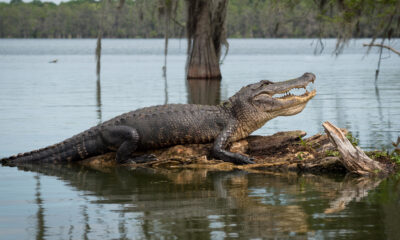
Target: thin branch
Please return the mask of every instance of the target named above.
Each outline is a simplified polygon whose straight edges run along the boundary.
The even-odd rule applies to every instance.
[[[186,26],[178,21],[176,18],[172,17],[171,16],[171,20],[177,25],[182,28],[186,28]]]
[[[364,43],[363,46],[366,47],[378,47],[385,48],[399,55],[400,57],[400,51],[397,50],[387,45],[379,44],[370,44]]]

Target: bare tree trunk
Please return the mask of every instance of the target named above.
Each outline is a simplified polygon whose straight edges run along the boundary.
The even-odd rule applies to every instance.
[[[225,24],[226,14],[227,0],[216,0],[212,1],[206,0],[192,0],[187,2],[187,23],[188,45],[187,74],[187,79],[202,79],[221,78],[219,63],[221,44],[226,42]]]

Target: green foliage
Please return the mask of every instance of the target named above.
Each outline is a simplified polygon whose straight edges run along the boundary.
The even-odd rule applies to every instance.
[[[299,137],[299,142],[297,144],[302,146],[303,147],[305,151],[312,152],[314,152],[315,151],[311,143],[310,143],[306,141],[300,136]]]
[[[358,146],[359,144],[359,140],[355,137],[353,136],[351,132],[349,132],[346,134],[346,138],[351,142],[353,146]]]
[[[98,34],[100,19],[102,12],[100,5],[104,1],[84,0],[76,0],[60,3],[58,6],[53,3],[42,2],[37,0],[27,3],[22,2],[17,4],[0,4],[0,37],[5,38],[96,38]],[[152,37],[163,38],[163,27],[159,22],[156,11],[157,10],[158,2],[154,0],[127,0],[122,9],[116,9],[120,1],[111,0],[105,13],[105,17],[103,25],[103,36],[107,38],[120,37],[118,38],[137,37],[149,38]],[[183,19],[177,19],[179,22]]]
[[[400,142],[400,138],[399,136],[396,143],[394,142],[392,143],[395,148],[391,154],[390,157],[392,161],[399,165],[400,165],[400,146],[399,148]]]
[[[394,154],[391,154],[390,159],[395,163],[398,165],[400,165],[400,155],[396,153],[392,153]]]
[[[375,160],[384,159],[390,160],[398,165],[400,165],[400,155],[395,151],[394,151],[390,153],[388,151],[384,150],[380,151],[376,151],[368,152],[367,155],[371,158]]]
[[[299,137],[300,145],[304,146],[302,147],[307,147],[308,145],[309,144],[305,141],[303,139],[300,135]]]
[[[297,158],[302,161],[303,161],[303,154],[305,153],[301,152],[297,154]]]
[[[392,142],[393,147],[394,145],[394,150],[390,153],[387,151],[381,150],[383,151],[374,151],[369,153],[369,156],[375,159],[384,158],[388,159],[397,164],[398,165],[400,165],[400,137],[398,137],[397,142]]]
[[[389,157],[388,156],[389,154],[385,151],[374,151],[372,155],[371,156],[375,159],[384,157],[383,158]]]
[[[328,150],[325,152],[326,156],[339,157],[340,155],[340,153],[338,151]]]
[[[324,29],[334,29],[334,37],[338,39],[336,47],[336,54],[340,53],[350,38],[355,37],[364,37],[366,33],[375,41],[376,38],[389,39],[397,36],[398,37],[400,33],[400,24],[398,23],[400,15],[400,2],[397,0],[345,0],[315,0],[318,5],[319,16],[321,20],[321,24],[320,31],[324,33]]]
[[[307,0],[303,1],[293,0],[230,0],[227,12],[227,37],[254,37],[258,38],[275,37],[337,37],[341,38],[356,37],[370,37],[379,36],[390,31],[391,37],[400,37],[396,23],[399,16],[399,1],[383,0],[379,1],[365,0],[344,0],[340,1],[330,0]],[[12,0],[10,4],[0,3],[0,37],[29,38],[96,38],[100,23],[99,18],[101,14],[100,5],[103,0],[74,0],[57,4],[35,0],[26,4],[20,0]],[[159,19],[160,0],[126,0],[122,8],[118,8],[120,0],[110,0],[104,21],[103,34],[104,38],[162,38],[164,34],[164,19]],[[184,3],[180,0],[174,21],[180,24],[171,24],[169,37],[182,37],[183,27],[185,22]]]
[[[11,0],[10,3],[11,4],[20,4],[24,2],[21,0]]]

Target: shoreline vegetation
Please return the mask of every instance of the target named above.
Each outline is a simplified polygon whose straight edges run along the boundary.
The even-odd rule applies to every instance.
[[[314,1],[302,1],[295,5],[295,8],[284,1],[267,0],[263,1],[241,0],[230,0],[227,12],[227,38],[337,38],[337,18],[328,19],[322,15]],[[0,3],[0,38],[97,38],[100,26],[102,10],[101,1],[87,0],[74,0],[58,4],[36,0],[25,4],[22,0],[13,0],[9,3]],[[160,10],[159,1],[155,0],[138,1],[126,0],[123,7],[118,8],[118,2],[113,1],[105,11],[102,28],[103,38],[164,38],[164,18],[160,17]],[[172,23],[168,34],[170,38],[185,38],[185,26],[184,5],[182,1],[178,6],[175,17],[171,19]],[[373,38],[376,32],[373,25],[368,24],[368,16],[361,16],[358,24],[357,31],[351,34],[353,38]],[[400,37],[395,31],[391,37],[393,38]],[[334,12],[330,15],[335,16]]]

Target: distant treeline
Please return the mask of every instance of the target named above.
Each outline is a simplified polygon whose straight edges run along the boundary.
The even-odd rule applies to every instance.
[[[0,3],[0,38],[96,38],[101,25],[103,30],[103,37],[110,38],[160,38],[164,36],[164,18],[160,17],[160,0],[126,0],[122,8],[118,8],[119,1],[100,2],[92,0],[75,0],[59,4],[44,2],[38,0],[28,3],[24,3],[20,0],[12,0],[11,3]],[[296,6],[286,4],[288,1],[264,0],[229,0],[227,23],[227,37],[248,38],[285,37],[337,37],[334,25],[324,21],[319,16],[318,8],[314,0],[299,1]],[[183,37],[185,20],[184,1],[182,1],[172,20],[173,24],[170,33],[170,37]],[[353,37],[371,37],[374,30],[361,17],[357,31]]]

